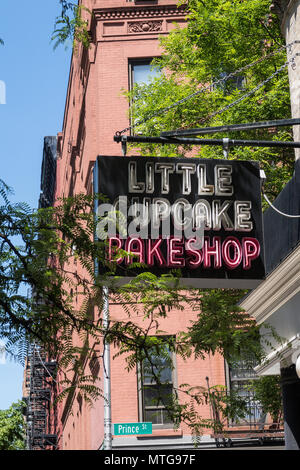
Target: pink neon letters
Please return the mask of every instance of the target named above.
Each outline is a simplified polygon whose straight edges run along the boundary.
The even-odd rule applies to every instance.
[[[109,237],[108,260],[117,264],[137,262],[151,266],[181,268],[185,266],[192,269],[200,268],[201,264],[204,270],[210,268],[219,269],[223,266],[231,270],[235,269],[242,264],[242,268],[246,270],[250,269],[254,260],[260,255],[260,244],[256,238],[244,237],[241,241],[232,236],[226,237],[223,243],[220,237],[204,237],[204,244],[202,249],[195,248],[195,239],[190,239],[186,241],[178,237],[170,237],[166,239],[160,238],[156,240],[145,240],[135,237],[126,239],[125,241],[117,237]],[[118,252],[121,248],[132,255],[118,256]]]

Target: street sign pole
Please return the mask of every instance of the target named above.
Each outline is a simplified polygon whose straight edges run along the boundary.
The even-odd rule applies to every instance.
[[[104,352],[103,356],[104,372],[104,378],[103,376],[104,384],[104,437],[103,446],[104,450],[112,450],[111,413],[111,378],[110,355],[110,346],[108,342],[104,340]],[[106,330],[109,326],[109,294],[108,287],[104,285],[103,290],[103,296],[104,300],[103,309],[103,329]]]

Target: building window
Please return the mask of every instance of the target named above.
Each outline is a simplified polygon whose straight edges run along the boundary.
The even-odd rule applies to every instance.
[[[226,72],[221,72],[218,78],[218,79],[216,77],[215,82],[217,79],[223,80],[224,78],[224,81],[222,81],[218,84],[214,85],[211,87],[211,91],[217,90],[217,89],[221,90],[226,94],[233,92],[235,90],[243,91],[246,87],[246,77],[241,75],[235,75],[229,78],[227,78],[230,74]]]
[[[129,87],[130,91],[136,84],[146,84],[150,82],[154,78],[160,76],[161,72],[160,67],[154,67],[151,63],[154,58],[148,58],[146,59],[133,59],[129,61]]]
[[[256,400],[252,392],[248,388],[250,381],[257,379],[258,377],[253,368],[254,368],[256,364],[253,360],[253,365],[251,365],[251,361],[246,361],[240,360],[233,365],[227,367],[228,375],[229,388],[239,396],[246,400],[247,404],[247,412],[243,420],[238,423],[236,422],[231,423],[232,425],[243,424],[251,425],[264,423],[266,417],[262,410],[261,404]]]
[[[159,355],[154,349],[149,354],[149,359],[144,360],[139,369],[139,389],[140,415],[141,421],[148,422],[152,422],[155,427],[172,427],[173,423],[172,418],[168,412],[168,408],[172,401],[174,386],[175,366],[174,354],[170,350],[169,344],[165,343]]]
[[[135,85],[141,85],[150,83],[152,79],[161,76],[161,69],[157,67],[153,67],[151,64],[153,58],[148,58],[146,59],[133,59],[129,61],[129,92],[133,89]],[[138,115],[133,119],[132,108],[133,103],[131,100],[130,105],[130,125],[136,124],[138,121]]]

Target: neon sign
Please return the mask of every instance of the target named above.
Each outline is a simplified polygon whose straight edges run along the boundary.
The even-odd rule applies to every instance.
[[[143,269],[158,273],[167,273],[175,269],[180,269],[182,285],[201,287],[222,287],[253,288],[265,277],[260,189],[261,187],[259,163],[255,162],[219,160],[206,160],[198,158],[126,157],[100,156],[97,160],[94,175],[96,183],[96,191],[107,196],[109,202],[98,206],[97,211],[99,218],[97,229],[97,237],[108,241],[107,260],[116,267],[116,273],[125,277],[132,277]],[[143,267],[131,269],[134,263],[141,263]]]

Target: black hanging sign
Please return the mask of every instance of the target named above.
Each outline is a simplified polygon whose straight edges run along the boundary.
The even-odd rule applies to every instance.
[[[264,279],[265,273],[263,242],[260,169],[258,162],[225,160],[209,160],[197,158],[149,157],[135,156],[131,157],[99,156],[95,168],[95,191],[106,196],[108,202],[98,204],[97,213],[100,218],[97,229],[97,237],[108,241],[107,258],[116,268],[116,274],[127,279],[143,271],[150,271],[156,274],[169,273],[172,269],[180,270],[181,285],[186,286],[206,288],[254,288]],[[142,267],[137,267],[136,263],[142,263]]]

